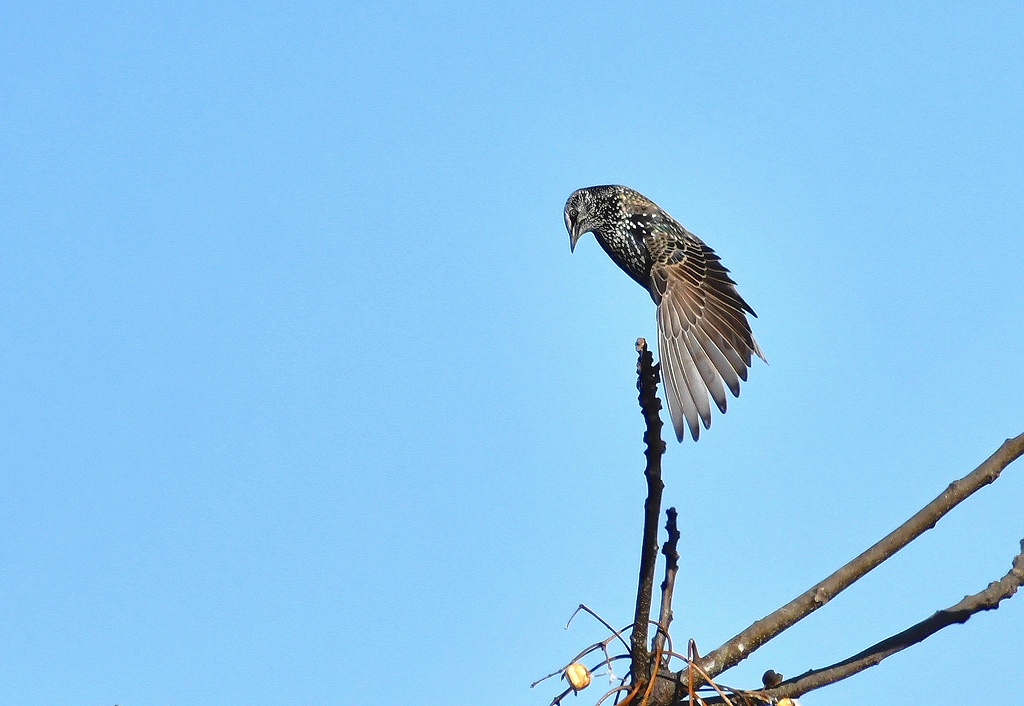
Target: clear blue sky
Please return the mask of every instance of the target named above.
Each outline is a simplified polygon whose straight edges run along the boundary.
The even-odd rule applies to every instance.
[[[557,686],[527,687],[602,633],[584,620],[566,634],[561,626],[580,601],[619,625],[631,620],[643,491],[640,417],[635,405],[633,340],[655,336],[653,304],[587,237],[571,257],[560,211],[572,189],[622,182],[647,194],[719,251],[759,316],[754,328],[771,364],[756,364],[742,396],[698,443],[669,447],[666,502],[681,509],[684,541],[675,633],[708,650],[789,599],[875,541],[1023,428],[1024,10],[1019,3],[755,3],[279,4],[6,2],[0,22],[0,702],[26,704],[547,704]],[[1023,535],[1024,467],[1016,466],[895,559],[722,680],[751,687],[769,666],[790,676],[844,657],[1001,578]],[[806,706],[912,702],[962,688],[978,703],[1022,693],[1023,597],[805,701]]]

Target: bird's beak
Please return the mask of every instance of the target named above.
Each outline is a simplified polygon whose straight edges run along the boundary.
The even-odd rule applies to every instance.
[[[584,234],[579,231],[578,221],[570,221],[570,226],[569,230],[570,236],[570,251],[573,252],[579,239]]]

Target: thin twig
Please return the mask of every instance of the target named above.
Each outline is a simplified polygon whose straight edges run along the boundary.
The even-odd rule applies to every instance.
[[[623,659],[628,659],[631,657],[627,654],[622,654],[620,655],[610,656],[601,662],[597,663],[590,669],[591,673],[595,675],[596,671],[602,667],[609,666],[611,662]]]
[[[982,487],[993,482],[1009,464],[1024,454],[1024,433],[1017,437],[1005,441],[998,450],[967,476],[950,484],[945,491],[893,532],[827,578],[772,614],[756,622],[702,659],[699,666],[713,678],[739,663],[764,644],[822,606],[859,579],[932,527],[953,508]]]
[[[573,689],[569,687],[553,699],[550,706],[556,706],[561,703],[562,699],[563,699],[571,693],[572,693]]]
[[[641,338],[637,342],[638,361],[637,365],[639,401],[646,426],[644,437],[646,462],[645,474],[648,490],[646,500],[638,586],[630,652],[632,656],[631,677],[634,685],[649,681],[651,675],[650,654],[648,650],[648,621],[650,617],[654,579],[658,550],[658,528],[662,495],[664,486],[661,475],[661,462],[666,446],[661,436],[663,423],[660,418],[661,402],[656,395],[660,377],[660,366],[656,365],[645,340]]]
[[[566,625],[567,630],[574,617],[582,610],[586,612],[597,620],[612,633],[613,638],[617,638],[628,651],[629,646],[620,635],[628,628],[617,630],[614,628],[597,613],[584,604],[579,604],[579,606],[570,618]]]
[[[630,685],[630,690],[627,696],[623,702],[622,701],[622,706],[629,706],[640,690],[644,683],[635,683]]]
[[[689,704],[692,705],[697,697],[697,688],[695,684],[693,663],[696,653],[696,643],[692,638],[688,644],[687,662],[691,667],[687,669],[688,685],[688,692]]]
[[[688,646],[689,660],[692,670],[697,671],[704,679],[719,695],[723,699],[726,706],[733,706],[731,702],[718,685],[714,681],[713,679],[701,670],[698,663],[700,658],[697,651],[696,642],[691,639]]]
[[[564,673],[567,668],[596,650],[601,649],[604,653],[606,658],[611,659],[607,649],[608,644],[618,639],[628,651],[629,646],[621,636],[630,625],[617,631],[597,613],[584,604],[580,604],[567,622],[565,629],[569,628],[576,615],[583,611],[591,615],[610,631],[612,635],[604,640],[590,645],[579,653],[565,666],[531,683],[530,688],[534,688],[541,683],[552,677]]]
[[[624,691],[628,691],[630,687],[626,686],[619,686],[605,693],[595,705],[595,706],[599,706],[612,695]]]

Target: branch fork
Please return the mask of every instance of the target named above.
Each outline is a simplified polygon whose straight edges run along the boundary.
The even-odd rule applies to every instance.
[[[647,487],[638,581],[633,624],[618,631],[584,605],[579,607],[599,620],[612,635],[582,651],[568,666],[544,678],[563,673],[571,667],[586,668],[576,662],[599,649],[606,657],[597,667],[608,666],[618,659],[630,659],[630,672],[600,698],[598,705],[613,697],[617,706],[691,706],[717,704],[782,704],[824,686],[846,679],[954,624],[963,623],[978,612],[996,609],[1002,601],[1012,597],[1024,582],[1024,539],[1008,573],[985,589],[852,656],[821,669],[812,669],[788,681],[772,670],[765,673],[762,689],[747,691],[718,686],[713,679],[749,657],[756,650],[815,611],[934,526],[944,516],[975,492],[998,479],[1004,469],[1024,454],[1024,434],[1007,440],[975,470],[955,482],[897,529],[819,583],[769,615],[757,621],[706,656],[700,657],[692,640],[686,657],[674,651],[670,634],[673,595],[679,564],[677,513],[674,507],[666,510],[666,540],[661,549],[665,563],[658,620],[651,620],[654,580],[658,558],[658,539],[663,491],[662,458],[667,447],[662,437],[661,402],[657,395],[661,372],[643,338],[636,343],[638,400],[645,423],[645,476]],[[607,647],[618,639],[629,653],[611,656]],[[674,673],[669,667],[674,658],[687,665]],[[575,690],[571,686],[551,702],[555,705]],[[621,635],[631,629],[628,645]],[[650,626],[654,625],[655,637],[650,641]]]

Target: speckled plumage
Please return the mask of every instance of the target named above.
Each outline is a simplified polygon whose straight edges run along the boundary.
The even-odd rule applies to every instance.
[[[746,315],[757,316],[739,294],[732,279],[714,251],[645,196],[626,186],[594,186],[573,192],[565,207],[564,216],[572,250],[581,236],[590,231],[614,262],[649,292],[657,307],[659,350],[667,400],[677,438],[683,440],[687,426],[693,439],[698,440],[702,423],[706,430],[711,424],[710,396],[723,414],[727,408],[726,386],[737,397],[754,355],[766,359],[755,340]]]

